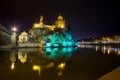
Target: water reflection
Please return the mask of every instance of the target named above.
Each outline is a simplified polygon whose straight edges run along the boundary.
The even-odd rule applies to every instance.
[[[11,53],[10,58],[11,64],[11,68],[13,71],[16,67],[17,70],[17,65],[18,65],[20,61],[21,65],[28,64],[28,62],[31,66],[31,68],[34,72],[35,71],[40,75],[41,75],[43,71],[47,69],[52,69],[53,67],[56,71],[56,73],[58,76],[62,76],[63,73],[65,69],[66,64],[66,60],[70,58],[73,52],[76,48],[72,47],[69,47],[65,48],[34,48],[22,49],[24,48],[15,50],[14,49]]]
[[[62,49],[56,48],[51,49],[53,48],[46,48],[46,53],[48,53],[44,55],[44,57],[48,57],[52,59],[60,58],[63,57],[70,58],[72,54],[72,52],[73,52],[75,48],[71,47],[67,48],[60,48]],[[47,55],[48,54],[50,55]]]
[[[15,58],[16,51],[14,50],[13,50],[12,49],[10,57],[11,65],[11,69],[14,69],[15,67],[16,56]]]
[[[115,48],[101,45],[102,46],[94,45],[95,46],[89,45],[81,45],[84,49],[78,48],[80,49],[74,50],[77,48],[68,47],[70,48],[33,48],[23,49],[25,48],[10,50],[1,50],[0,55],[0,80],[96,80],[101,76],[111,71],[119,66],[120,66],[120,56],[115,56],[118,55],[119,55],[120,51],[118,48]],[[106,52],[103,54],[108,54],[109,51],[109,56],[107,55],[103,55],[101,51],[102,51]],[[92,49],[87,49],[90,48]]]
[[[25,52],[19,52],[18,50],[18,60],[19,58],[20,62],[25,63],[27,60],[27,53]]]
[[[116,55],[120,55],[120,48],[119,47],[115,47],[103,45],[79,45],[80,48],[91,48],[96,50],[94,51],[100,51],[104,54],[111,54],[115,53]]]

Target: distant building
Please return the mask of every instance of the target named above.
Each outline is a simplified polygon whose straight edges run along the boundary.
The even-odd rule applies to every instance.
[[[24,31],[24,32],[21,33],[18,38],[18,43],[21,43],[28,42],[28,33]]]

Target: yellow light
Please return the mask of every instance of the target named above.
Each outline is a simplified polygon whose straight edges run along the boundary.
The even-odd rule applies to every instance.
[[[62,15],[58,16],[58,20],[62,20],[64,18],[61,16]]]
[[[63,73],[64,72],[58,72],[58,76],[61,76]]]
[[[18,59],[19,59],[21,63],[25,63],[27,60],[27,54],[25,53],[18,52]]]
[[[65,28],[65,21],[61,15],[57,17],[59,18],[58,19],[55,23],[56,26],[60,28]]]
[[[98,51],[98,46],[97,47],[96,45],[95,50]]]
[[[42,71],[41,66],[37,65],[33,65],[33,70],[39,71],[38,72],[39,76],[41,73],[41,69]]]
[[[53,31],[55,29],[55,25],[44,25],[44,27],[48,28],[48,29]]]
[[[41,66],[35,65],[33,66],[33,70],[37,70],[40,71],[41,70],[40,67]]]
[[[41,26],[39,24],[35,23],[33,24],[34,28],[39,28]]]
[[[58,27],[63,28],[64,28],[64,23],[63,22],[59,22],[58,25]]]
[[[51,63],[47,65],[46,68],[50,68],[54,66],[54,63]]]
[[[12,63],[11,68],[13,70],[15,66],[15,63]]]
[[[64,28],[64,25],[61,25],[61,28]]]
[[[118,50],[118,54],[120,54],[120,50]]]
[[[107,50],[107,53],[110,54],[110,50]]]
[[[22,58],[21,57],[20,62],[25,63],[27,61],[26,58]]]
[[[58,65],[58,67],[59,69],[63,69],[65,66],[65,62]]]

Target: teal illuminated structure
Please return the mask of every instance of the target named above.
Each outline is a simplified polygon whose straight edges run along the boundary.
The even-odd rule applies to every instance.
[[[76,46],[76,42],[72,39],[71,32],[66,26],[65,23],[65,21],[61,15],[59,16],[58,17],[58,18],[54,25],[45,25],[43,21],[43,16],[40,17],[40,22],[38,23],[34,23],[32,27],[29,31],[29,36],[26,36],[29,38],[28,41],[25,42],[30,42],[35,44],[36,43],[38,47],[61,47],[72,46]]]
[[[72,48],[74,47],[67,47],[66,49],[66,47],[59,49],[61,48],[48,48],[50,47],[46,48],[45,49],[46,54],[44,55],[43,53],[44,57],[49,57],[51,59],[57,59],[65,57],[66,58],[70,58],[73,52],[74,51],[78,48],[76,47]],[[50,55],[45,55],[48,54]]]

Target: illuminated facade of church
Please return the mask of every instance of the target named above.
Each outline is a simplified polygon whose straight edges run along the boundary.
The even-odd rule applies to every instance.
[[[27,32],[25,32],[25,31],[20,34],[18,38],[18,47],[56,47],[71,46],[75,46],[76,44],[72,38],[70,30],[66,27],[65,22],[65,21],[61,15],[57,17],[59,18],[56,20],[54,25],[48,25],[44,24],[43,20],[43,16],[40,17],[40,22],[38,23],[34,23],[32,27],[27,34]]]

